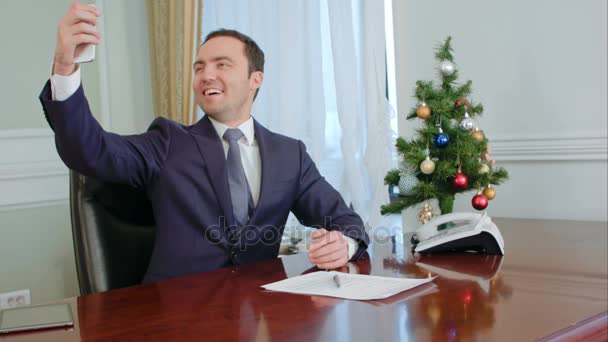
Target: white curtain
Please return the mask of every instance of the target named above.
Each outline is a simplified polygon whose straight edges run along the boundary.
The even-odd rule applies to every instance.
[[[361,215],[365,217],[372,227],[379,225],[382,218],[379,212],[379,206],[388,202],[387,188],[383,183],[384,176],[392,164],[393,133],[390,128],[391,109],[386,97],[386,48],[383,1],[369,1],[341,0],[339,1],[328,1],[331,32],[332,49],[334,60],[336,94],[351,94],[347,96],[338,96],[338,111],[343,132],[342,149],[345,164],[344,179],[348,185],[343,188],[349,190],[353,205]]]
[[[392,165],[391,156],[393,132],[390,127],[390,107],[386,99],[386,70],[383,1],[345,0],[260,0],[250,1],[228,0],[203,0],[203,36],[218,28],[236,29],[252,37],[264,51],[266,57],[265,80],[253,108],[253,116],[271,130],[302,140],[322,173],[372,228],[380,223],[379,206],[388,202],[387,190],[383,184],[385,173]]]
[[[219,28],[235,29],[252,37],[265,52],[266,61],[264,74],[265,79],[252,110],[255,118],[271,130],[303,140],[312,156],[317,160],[322,156],[324,143],[325,119],[325,109],[322,82],[322,69],[321,52],[317,42],[321,40],[319,12],[319,1],[259,0],[253,1],[231,0],[203,0],[203,37],[210,32]]]

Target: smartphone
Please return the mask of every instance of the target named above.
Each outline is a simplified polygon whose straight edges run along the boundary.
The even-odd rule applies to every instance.
[[[74,326],[71,308],[69,304],[64,303],[62,304],[39,305],[19,307],[0,311],[0,334],[32,330]]]
[[[92,62],[95,58],[95,45],[91,44],[87,44],[87,45],[80,55],[76,56],[74,60],[74,63],[80,64],[81,63],[85,63]]]
[[[87,44],[87,45],[83,51],[79,55],[75,57],[74,62],[78,64],[92,62],[95,58],[95,45],[91,44]],[[89,4],[89,6],[95,7],[95,5],[93,4]]]

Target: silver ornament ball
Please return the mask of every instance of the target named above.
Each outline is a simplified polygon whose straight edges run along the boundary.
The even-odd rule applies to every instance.
[[[449,76],[453,74],[455,71],[455,65],[451,62],[446,60],[446,61],[441,62],[439,69],[441,74],[445,76]]]
[[[475,127],[475,123],[473,119],[472,120],[466,112],[465,115],[463,119],[459,124],[459,128],[464,131],[472,131]]]
[[[398,184],[399,188],[399,192],[400,194],[405,196],[412,195],[413,193],[414,188],[418,185],[419,182],[416,176],[412,174],[401,174],[400,179]]]
[[[452,118],[452,119],[449,120],[449,126],[452,128],[458,127],[459,123],[457,120]]]

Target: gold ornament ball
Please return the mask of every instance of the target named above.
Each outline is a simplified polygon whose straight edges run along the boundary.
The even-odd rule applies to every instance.
[[[496,193],[495,189],[491,187],[488,187],[483,190],[483,194],[489,199],[487,200],[492,200],[496,197]]]
[[[417,108],[416,112],[418,117],[421,119],[425,120],[429,118],[431,114],[431,111],[429,106],[427,105],[421,105]]]
[[[418,221],[423,224],[427,223],[435,217],[435,214],[432,208],[429,203],[425,203],[424,206],[419,209],[418,216]]]
[[[427,156],[425,160],[420,164],[420,170],[425,174],[430,174],[434,172],[435,168],[435,163]]]
[[[473,138],[479,142],[483,141],[484,137],[484,135],[482,131],[478,130],[474,130],[471,134]]]

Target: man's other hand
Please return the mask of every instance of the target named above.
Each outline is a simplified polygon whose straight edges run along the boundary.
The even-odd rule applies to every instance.
[[[348,242],[340,231],[328,231],[324,229],[317,229],[310,235],[314,242],[310,243],[308,257],[310,262],[314,264],[321,269],[334,269],[345,265],[348,261]]]
[[[97,18],[102,15],[99,10],[92,6],[81,4],[76,1],[73,2],[68,11],[59,22],[57,36],[57,43],[54,58],[53,73],[66,76],[72,74],[75,69],[74,59],[81,53],[88,44],[99,45],[101,36],[96,28],[97,22]]]

